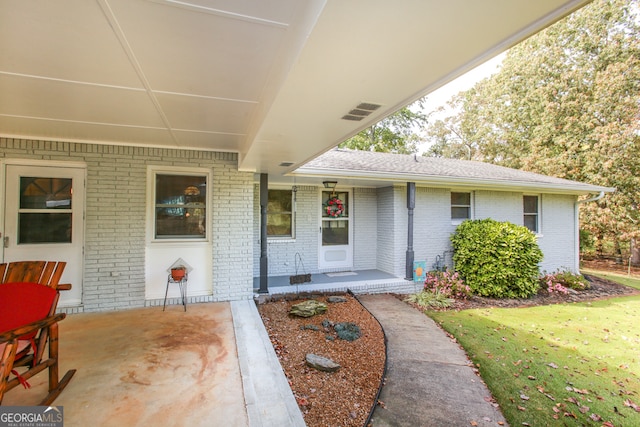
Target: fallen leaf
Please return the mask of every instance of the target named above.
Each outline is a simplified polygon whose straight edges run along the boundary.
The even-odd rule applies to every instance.
[[[526,411],[526,408],[518,405],[517,408],[518,410],[522,411]]]
[[[625,406],[633,408],[636,412],[640,412],[640,406],[636,404],[629,399],[625,399],[624,404]]]
[[[547,365],[548,366],[554,369],[558,369],[558,365],[556,365],[556,364],[552,362]]]
[[[527,395],[523,394],[520,394],[520,398],[523,400],[525,400],[525,401],[530,399]]]
[[[587,414],[585,413],[589,412],[590,408],[586,406],[581,406],[579,409],[580,412],[584,414]]]
[[[472,426],[478,426],[478,423],[475,421],[471,421],[470,424]]]
[[[536,380],[536,377],[535,376],[531,376],[531,375],[527,377],[529,380]]]
[[[594,413],[590,415],[589,418],[594,421],[600,421],[603,419],[597,414]]]

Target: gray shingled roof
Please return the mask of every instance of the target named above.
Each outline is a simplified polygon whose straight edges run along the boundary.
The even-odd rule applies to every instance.
[[[567,180],[475,161],[427,157],[416,155],[408,155],[359,151],[340,149],[333,149],[317,157],[295,171],[295,175],[315,175],[323,172],[327,175],[334,176],[357,177],[361,179],[393,180],[404,179],[420,183],[441,183],[449,182],[453,185],[479,185],[497,187],[523,187],[552,190],[575,193],[610,192],[615,189]]]

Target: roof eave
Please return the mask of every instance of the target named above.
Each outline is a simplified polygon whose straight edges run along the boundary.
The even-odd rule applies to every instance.
[[[532,191],[559,194],[583,195],[602,192],[609,193],[614,192],[616,188],[598,186],[589,184],[569,185],[565,183],[547,183],[479,178],[456,177],[446,176],[420,176],[402,173],[377,173],[373,176],[370,172],[349,170],[301,168],[291,173],[291,176],[314,178],[328,178],[332,177],[357,181],[373,180],[394,183],[414,182],[418,185],[437,187],[448,187],[493,190],[522,191]]]

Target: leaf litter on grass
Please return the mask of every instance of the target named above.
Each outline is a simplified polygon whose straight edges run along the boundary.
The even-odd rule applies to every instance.
[[[633,325],[640,324],[640,297],[631,297],[616,301],[612,300],[581,304],[561,305],[514,309],[482,309],[430,314],[464,346],[498,401],[511,424],[547,425],[561,419],[575,419],[577,423],[609,422],[616,426],[640,425],[640,419],[634,424],[629,424],[629,418],[639,417],[635,401],[640,395],[640,369],[638,332]]]

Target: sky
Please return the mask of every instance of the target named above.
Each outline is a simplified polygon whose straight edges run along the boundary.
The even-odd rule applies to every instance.
[[[445,105],[448,100],[459,92],[467,90],[475,85],[475,83],[492,74],[498,71],[498,68],[506,55],[503,53],[484,63],[428,95],[425,104],[425,112],[433,111],[440,106]]]
[[[467,90],[474,86],[479,81],[497,72],[506,54],[507,53],[503,53],[480,65],[463,75],[428,95],[423,105],[423,112],[428,113],[435,111],[438,107],[443,106],[455,95],[461,91]],[[425,143],[418,146],[419,154],[427,151],[429,147],[429,143]]]

